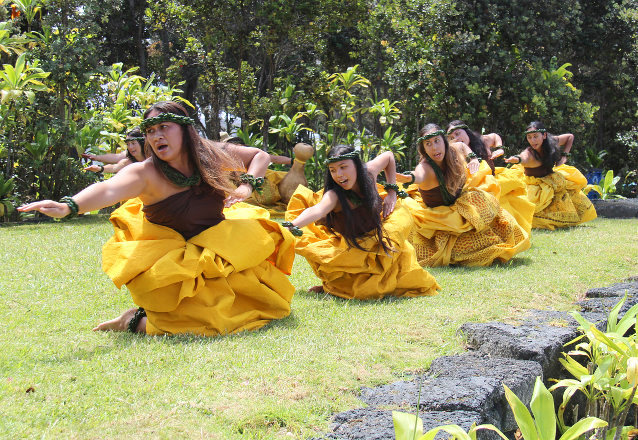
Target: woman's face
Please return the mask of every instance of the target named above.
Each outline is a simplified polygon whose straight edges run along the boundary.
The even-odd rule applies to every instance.
[[[432,160],[439,165],[442,164],[445,157],[445,143],[443,138],[440,134],[436,136],[422,141],[425,152]],[[426,135],[437,130],[432,130],[426,134]]]
[[[127,138],[125,141],[129,153],[139,161],[143,161],[144,157],[142,153],[142,148],[140,144],[137,140]]]
[[[526,136],[528,142],[533,149],[540,152],[541,150],[542,144],[544,140],[547,136],[547,133],[533,132],[535,133],[528,133]]]
[[[179,159],[183,151],[182,145],[183,137],[183,129],[179,124],[168,121],[164,121],[147,128],[146,133],[146,140],[150,145],[157,157],[167,162],[173,160]],[[160,112],[153,110],[148,114],[147,118],[158,116]]]
[[[355,187],[357,180],[357,174],[356,167],[353,160],[349,159],[348,159],[328,164],[328,168],[332,178],[335,182],[345,190],[350,190]]]
[[[469,146],[470,142],[469,137],[464,129],[460,128],[453,130],[452,132],[447,135],[449,143],[450,142],[462,142]]]

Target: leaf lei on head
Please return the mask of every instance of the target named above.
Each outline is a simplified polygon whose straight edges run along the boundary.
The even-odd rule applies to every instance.
[[[536,132],[545,133],[548,131],[546,129],[540,128],[539,129],[535,129],[526,131],[524,133],[525,136],[532,133],[538,133]]]
[[[125,140],[125,142],[132,141],[139,141],[137,142],[142,143],[145,141],[145,137],[141,136],[142,137],[127,137]]]
[[[358,157],[359,157],[359,153],[356,149],[355,151],[336,156],[329,158],[326,159],[324,164],[327,165],[330,163],[333,163],[349,159],[352,160]]]
[[[443,201],[446,206],[451,206],[457,198],[450,194],[445,183],[445,179],[443,173],[441,169],[434,161],[430,156],[426,154],[425,158],[434,171],[438,182]]]
[[[436,131],[422,136],[417,139],[417,144],[420,144],[422,141],[427,140],[440,135],[441,136],[445,136],[446,134],[447,133],[443,130],[438,130]]]
[[[160,168],[164,175],[174,184],[181,187],[186,187],[199,185],[201,181],[201,177],[198,169],[196,167],[192,176],[188,177],[184,176],[181,172],[172,167],[166,162],[160,159],[159,159]]]
[[[450,127],[447,131],[447,135],[452,134],[450,133],[454,131],[457,129],[464,129],[468,130],[470,128],[465,124],[460,124],[462,125],[458,125]]]
[[[173,122],[182,125],[191,125],[195,122],[192,118],[185,116],[179,115],[172,113],[162,113],[157,116],[143,120],[139,127],[144,134],[149,127],[165,121]]]

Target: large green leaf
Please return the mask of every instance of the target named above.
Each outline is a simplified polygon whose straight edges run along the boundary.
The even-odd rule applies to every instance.
[[[396,440],[417,440],[423,433],[423,424],[422,420],[413,414],[395,411],[392,411],[393,422],[395,431],[395,436]]]
[[[554,411],[554,402],[551,394],[544,385],[539,377],[537,377],[533,393],[530,404],[534,417],[536,423],[537,431],[541,440],[554,440],[556,432],[556,419]]]
[[[597,418],[593,417],[589,417],[581,420],[568,429],[558,440],[571,440],[576,439],[586,432],[590,430],[607,426],[607,422]]]
[[[506,398],[510,406],[520,430],[525,440],[539,440],[539,438],[534,421],[530,413],[526,407],[514,393],[504,384],[503,385],[505,392]]]

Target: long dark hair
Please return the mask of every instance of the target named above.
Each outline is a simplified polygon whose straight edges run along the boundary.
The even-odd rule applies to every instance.
[[[356,179],[361,195],[362,206],[364,207],[366,219],[374,225],[375,234],[384,251],[388,253],[392,248],[390,241],[383,228],[380,213],[383,206],[377,190],[376,183],[367,171],[366,166],[357,154],[352,159],[354,163],[357,175]],[[345,230],[343,235],[348,245],[366,251],[356,240],[362,235],[357,235],[354,224],[360,220],[355,217],[348,201],[348,194],[352,191],[343,189],[332,177],[329,168],[326,168],[324,184],[324,192],[332,190],[337,194],[345,220]],[[326,155],[327,159],[356,151],[354,147],[346,145],[338,145],[331,148]],[[325,224],[333,231],[336,215],[333,211],[327,214]]]
[[[199,136],[193,125],[182,125],[182,148],[185,148],[189,161],[199,172],[203,181],[213,188],[227,194],[233,191],[236,186],[231,183],[230,176],[230,171],[243,168],[241,161],[224,151],[222,143],[210,141]],[[152,111],[160,113],[171,113],[181,116],[190,116],[185,108],[177,102],[171,101],[163,101],[154,104],[145,111],[144,116],[145,120]],[[145,153],[147,157],[151,156],[154,164],[160,173],[162,173],[159,159],[152,149],[149,142],[145,142]]]
[[[447,136],[442,135],[445,147],[445,156],[442,170],[446,188],[452,196],[457,197],[461,191],[466,182],[467,178],[465,171],[466,166],[461,154],[455,149],[450,147]],[[441,130],[440,126],[434,123],[428,123],[419,132],[420,137],[426,135],[426,133]],[[421,157],[421,161],[426,161],[428,156],[423,145],[423,141],[420,141],[417,148]]]
[[[137,127],[130,131],[126,134],[127,138],[143,138],[144,136],[139,128]],[[139,161],[129,152],[128,147],[126,151],[126,156],[130,161],[134,163]],[[144,141],[140,142],[136,140],[140,145],[141,149],[140,150],[142,154],[145,158],[149,156],[146,155],[145,145]]]
[[[469,145],[468,145],[473,152],[484,160],[489,160],[490,156],[488,149],[482,140],[482,136],[478,133],[468,128],[458,128],[464,131],[467,135],[469,139]],[[455,126],[466,125],[463,121],[459,120],[454,120],[447,125],[446,133],[451,128]]]
[[[555,136],[546,131],[544,132],[546,136],[542,143],[541,150],[542,154],[540,154],[530,146],[526,148],[533,155],[535,159],[541,162],[544,169],[551,171],[553,167],[561,158],[560,153]],[[544,124],[539,121],[533,121],[527,126],[526,131],[533,130],[546,130]]]

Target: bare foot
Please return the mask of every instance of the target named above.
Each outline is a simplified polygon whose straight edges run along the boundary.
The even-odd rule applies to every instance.
[[[132,308],[124,312],[118,317],[108,321],[101,323],[94,328],[93,327],[93,331],[128,331],[128,325],[138,308]],[[145,332],[146,324],[146,317],[143,317],[138,324],[135,332]]]
[[[309,288],[308,291],[311,292],[316,293],[320,293],[324,292],[323,286],[321,285],[317,285],[319,286],[314,286]]]

